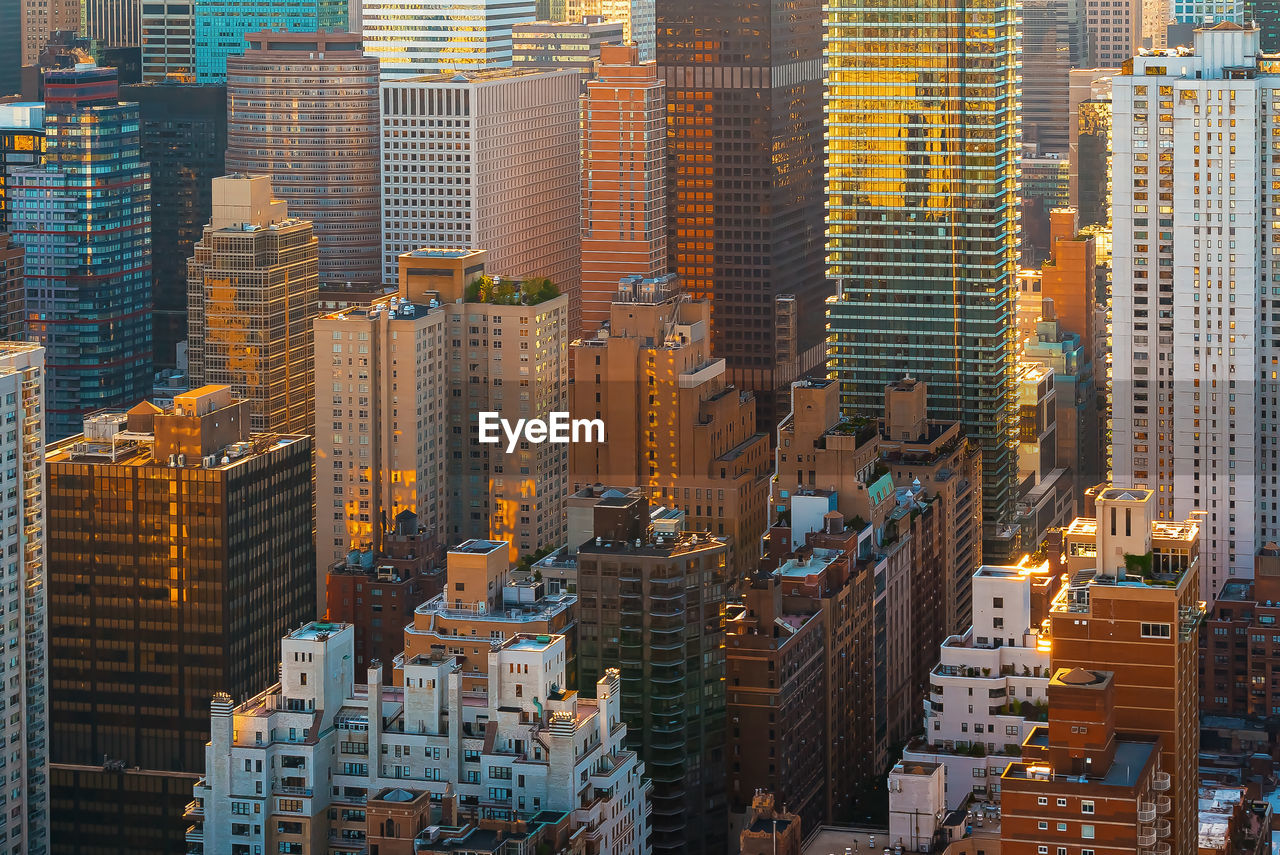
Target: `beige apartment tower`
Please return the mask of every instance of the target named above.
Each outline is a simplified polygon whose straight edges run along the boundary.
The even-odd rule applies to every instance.
[[[277,195],[288,203],[291,215],[312,222],[319,245],[319,273],[321,288],[383,284],[379,260],[379,225],[378,58],[365,54],[359,34],[316,32],[260,32],[247,35],[248,50],[227,60],[227,140],[226,165],[227,171],[270,175]]]
[[[22,47],[22,66],[38,64],[40,50],[49,42],[51,34],[58,31],[79,32],[81,17],[81,0],[21,0],[20,15],[20,27]]]
[[[589,335],[610,318],[610,307],[621,279],[633,273],[649,279],[667,273],[667,229],[665,181],[666,139],[665,83],[658,78],[656,62],[640,62],[637,45],[603,45],[596,79],[588,81],[584,107],[582,240],[582,333]]]
[[[213,215],[188,264],[188,347],[190,383],[195,386],[214,384],[231,386],[236,398],[250,402],[252,431],[314,435],[314,382],[313,325],[318,313],[317,278],[317,242],[310,222],[289,217],[286,203],[274,197],[269,176],[236,174],[213,179]]]
[[[378,547],[401,511],[413,510],[426,530],[446,546],[474,538],[508,542],[506,561],[564,541],[568,453],[563,443],[522,441],[508,451],[508,438],[499,431],[498,443],[481,442],[481,418],[489,412],[514,424],[519,419],[551,420],[553,412],[567,412],[568,297],[550,292],[535,293],[515,283],[469,288],[484,277],[486,255],[483,251],[423,249],[399,256],[400,287],[397,296],[323,316],[316,322],[315,355],[324,424],[334,426],[317,437],[317,552],[321,562],[339,560],[350,548]]]
[[[654,280],[631,277],[619,285],[608,326],[595,337],[573,343],[574,383],[571,389],[571,416],[601,420],[605,423],[606,443],[570,443],[570,479],[573,491],[595,484],[641,488],[653,504],[683,509],[690,528],[730,539],[730,565],[737,579],[754,571],[767,521],[771,466],[769,437],[756,430],[755,397],[726,383],[724,359],[711,357],[710,304],[676,293],[673,275]]]

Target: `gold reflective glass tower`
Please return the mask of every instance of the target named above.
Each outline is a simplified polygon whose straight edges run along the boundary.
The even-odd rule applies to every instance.
[[[1019,125],[1017,8],[1014,0],[830,0],[827,36],[827,246],[829,273],[839,284],[837,296],[828,306],[829,366],[840,382],[845,413],[879,413],[886,384],[907,374],[928,382],[932,417],[958,420],[983,449],[984,541],[988,560],[1000,560],[1017,549],[1016,528],[1010,525],[1016,475],[1015,295],[1017,258]]]

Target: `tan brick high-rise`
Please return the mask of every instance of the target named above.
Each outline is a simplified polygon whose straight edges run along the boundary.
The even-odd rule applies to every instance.
[[[71,31],[75,32],[79,30],[81,5],[80,0],[22,0],[21,15],[22,65],[33,65],[37,63],[40,51],[49,40],[52,32],[59,31]]]
[[[658,77],[655,62],[639,62],[637,45],[603,45],[597,79],[588,83],[584,105],[582,271],[581,287],[582,333],[592,335],[610,316],[610,307],[622,277],[634,274],[652,278],[667,273],[667,230],[665,176],[666,141],[665,84]]]

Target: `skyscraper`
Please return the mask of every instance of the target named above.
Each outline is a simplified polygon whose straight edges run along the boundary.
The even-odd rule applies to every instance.
[[[213,180],[213,213],[188,267],[188,349],[190,382],[194,385],[227,384],[249,405],[253,430],[305,434],[314,433],[314,321],[318,315],[317,244],[310,222],[289,217],[286,203],[273,197],[270,177],[236,174]]]
[[[203,0],[196,4],[193,18],[195,71],[198,83],[222,83],[226,79],[228,58],[245,53],[247,36],[262,31],[278,30],[287,32],[346,31],[348,27],[348,0],[305,0],[285,3],[260,0]],[[325,51],[325,47],[315,44],[312,50],[317,56]]]
[[[639,487],[652,502],[682,509],[692,529],[710,531],[728,540],[733,584],[756,571],[760,539],[768,525],[770,461],[768,436],[758,428],[753,396],[728,384],[725,361],[712,356],[708,321],[714,310],[703,300],[692,300],[677,291],[674,277],[643,281],[637,275],[619,285],[611,310],[609,335],[578,340],[571,349],[574,383],[570,390],[570,409],[574,419],[599,419],[605,424],[605,442],[569,444],[569,472],[573,491],[597,484]]]
[[[0,104],[0,232],[9,230],[10,183],[12,174],[17,168],[42,164],[45,160],[45,111],[43,102],[13,102]]]
[[[905,374],[928,382],[930,408],[938,418],[960,420],[968,437],[982,447],[984,540],[987,560],[1002,560],[1017,550],[1016,533],[1006,525],[1012,515],[1016,472],[1015,304],[1018,219],[1017,160],[1019,155],[1017,6],[1012,0],[983,0],[973,3],[913,1],[890,17],[863,0],[833,0],[828,31],[827,254],[830,275],[839,281],[839,299],[829,305],[830,368],[842,386],[842,407],[849,413],[878,411],[885,386]]]
[[[22,0],[0,0],[0,97],[16,94],[21,91],[21,75],[23,42],[21,29],[22,17]]]
[[[142,9],[141,0],[83,0],[86,29],[85,35],[100,42],[107,47],[138,47],[141,43],[139,27],[141,23]]]
[[[166,75],[175,74],[188,81],[194,80],[195,68],[194,35],[194,0],[175,0],[175,2],[157,3],[144,3],[141,15],[141,52],[143,81],[162,80]]]
[[[1097,65],[1104,67],[1118,67],[1136,53],[1143,43],[1143,18],[1144,0],[1111,0],[1108,6],[1085,4],[1086,28],[1090,42],[1090,49]]]
[[[16,244],[10,235],[0,231],[0,341],[19,341],[25,336],[25,253],[21,245]]]
[[[1022,120],[1024,141],[1035,144],[1038,154],[1067,155],[1070,141],[1069,115],[1062,107],[1069,94],[1071,69],[1087,65],[1089,54],[1088,36],[1085,25],[1085,0],[1025,0],[1021,7],[1022,29]]]
[[[247,34],[248,50],[227,60],[228,132],[226,162],[228,171],[270,175],[275,193],[288,204],[291,215],[313,222],[319,244],[319,272],[321,287],[339,287],[351,283],[368,286],[394,282],[394,275],[384,280],[379,265],[378,60],[362,51],[360,37],[347,33],[254,33]]]
[[[1257,547],[1280,538],[1280,513],[1272,468],[1280,459],[1275,415],[1280,386],[1275,377],[1280,346],[1269,317],[1280,305],[1267,281],[1280,275],[1280,262],[1272,261],[1274,247],[1280,246],[1280,225],[1268,213],[1271,127],[1280,127],[1280,111],[1267,93],[1280,77],[1259,68],[1259,31],[1226,23],[1195,31],[1195,53],[1160,53],[1133,58],[1132,72],[1113,76],[1113,304],[1112,433],[1113,481],[1119,485],[1151,487],[1157,520],[1179,520],[1203,510],[1200,534],[1202,599],[1211,600],[1231,575],[1250,576]]]
[[[634,274],[647,278],[663,276],[668,270],[667,236],[665,88],[654,63],[640,61],[636,45],[605,46],[596,79],[588,82],[584,110],[582,233],[582,333],[592,336],[602,322],[607,321],[621,279]]]
[[[712,354],[726,359],[727,381],[756,395],[762,426],[772,426],[785,412],[790,381],[824,364],[827,333],[821,322],[823,302],[830,293],[822,261],[822,178],[823,4],[817,0],[699,0],[658,0],[656,60],[668,90],[668,252],[685,291],[711,303]]]
[[[67,31],[75,32],[79,30],[81,18],[81,0],[21,0],[20,30],[22,35],[22,65],[36,65],[41,50],[54,32]]]
[[[204,765],[208,702],[220,690],[246,698],[275,679],[279,637],[313,617],[316,605],[312,536],[311,441],[307,436],[250,433],[248,403],[234,401],[228,387],[207,387],[176,396],[172,411],[143,401],[126,413],[103,413],[85,420],[85,433],[50,446],[47,459],[50,673],[50,749],[54,852],[78,853],[117,840],[121,851],[157,855],[182,849],[184,825],[177,820]]]
[[[399,254],[423,248],[480,249],[486,251],[485,272],[506,277],[546,277],[570,298],[570,338],[577,336],[581,261],[581,121],[579,74],[573,70],[508,69],[456,75],[436,75],[382,82],[382,245],[384,282],[396,281]]]
[[[624,29],[623,40],[635,43],[639,53],[639,61],[645,63],[656,59],[656,32],[657,26],[655,0],[559,0],[559,5],[563,10],[563,18],[549,17],[539,14],[539,19],[578,21],[587,16],[599,15],[607,20],[622,22]],[[548,15],[552,14],[549,7]]]
[[[16,855],[48,852],[49,812],[48,771],[48,653],[44,465],[43,367],[45,350],[36,344],[0,343],[0,399],[5,423],[13,426],[3,443],[13,478],[2,507],[11,525],[0,543],[10,558],[5,564],[6,592],[3,598],[6,612],[14,617],[0,629],[0,642],[9,653],[8,714],[0,723],[0,739],[4,739],[9,766],[6,809],[0,827],[7,839],[0,851]]]
[[[116,71],[87,63],[46,73],[46,165],[15,169],[9,176],[10,232],[26,252],[28,334],[46,346],[46,430],[54,440],[75,432],[83,414],[106,407],[130,405],[145,396],[152,382],[151,304],[150,173],[141,158],[138,105],[119,101]]]
[[[561,22],[539,21],[517,24],[513,28],[513,68],[576,68],[585,82],[593,77],[601,58],[602,45],[620,45],[623,41],[623,23],[594,16],[577,21]]]
[[[187,263],[212,212],[212,180],[225,174],[224,157],[227,141],[226,89],[221,86],[201,86],[170,79],[122,87],[122,96],[138,103],[141,116],[141,149],[143,159],[150,164],[152,176],[153,341],[156,367],[176,366],[176,346],[187,338]]]
[[[471,71],[508,67],[512,64],[512,25],[535,20],[536,0],[365,0],[361,4],[362,29],[367,49],[380,59],[383,77],[429,74],[448,70]]]

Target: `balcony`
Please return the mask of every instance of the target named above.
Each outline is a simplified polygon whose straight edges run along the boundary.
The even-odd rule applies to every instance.
[[[1156,835],[1154,829],[1148,826],[1141,826],[1138,830],[1136,840],[1138,846],[1145,849],[1154,846],[1156,842]]]
[[[1140,801],[1138,805],[1137,816],[1138,823],[1153,823],[1156,815],[1156,807],[1153,802],[1145,801]]]
[[[1171,804],[1171,798],[1168,796],[1159,796],[1156,800],[1155,804],[1156,812],[1161,815],[1164,815],[1170,813],[1172,805]]]
[[[1155,833],[1158,838],[1163,839],[1168,838],[1171,834],[1172,830],[1170,821],[1166,819],[1161,819],[1155,823]]]
[[[1169,773],[1165,772],[1157,772],[1153,774],[1152,783],[1152,789],[1157,792],[1167,792],[1171,787],[1171,777]]]
[[[1169,843],[1165,842],[1157,842],[1150,850],[1151,855],[1171,855],[1171,847]]]

